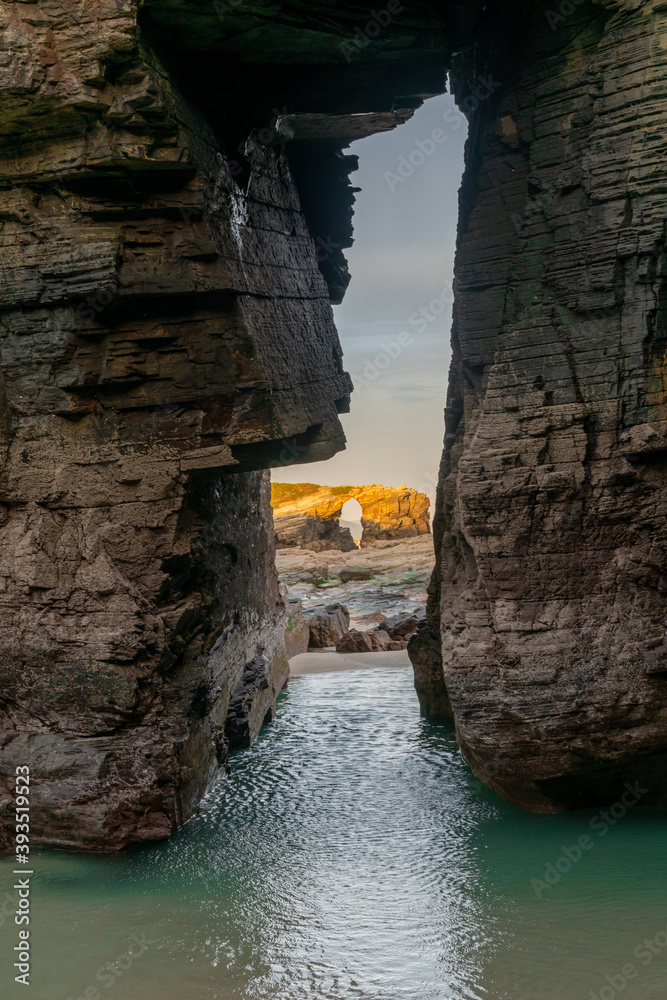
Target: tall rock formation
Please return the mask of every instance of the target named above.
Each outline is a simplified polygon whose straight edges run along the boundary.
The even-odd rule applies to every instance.
[[[512,64],[506,56],[507,29],[497,7],[490,10],[496,38],[481,34],[477,50],[458,56],[453,75],[454,92],[465,107],[476,75],[489,71],[502,84],[472,117],[463,189],[456,270],[456,298],[445,448],[434,529],[438,561],[429,610],[429,630],[413,641],[436,679],[441,665],[425,648],[441,625],[443,671],[463,753],[481,778],[517,806],[541,812],[613,802],[627,781],[641,783],[644,804],[667,804],[667,521],[666,457],[667,275],[665,185],[667,98],[667,5],[637,0],[603,0],[551,8],[536,3],[514,40]]]
[[[392,66],[362,87],[340,47],[359,17],[353,9],[313,34],[288,7],[268,27],[259,2],[250,15],[237,5],[129,0],[44,0],[38,4],[0,0],[0,273],[0,844],[8,844],[13,827],[12,793],[16,766],[31,766],[33,842],[102,850],[162,837],[189,817],[224,763],[228,746],[250,742],[272,711],[287,674],[284,638],[286,608],[278,590],[266,468],[327,458],[345,445],[338,414],[348,408],[350,389],[329,303],[340,300],[348,280],[342,249],[350,244],[353,158],[339,152],[352,138],[395,126],[410,116],[421,98],[395,100],[396,94],[436,92],[435,56],[411,70],[415,56],[438,41],[398,32]],[[313,49],[325,47],[330,75],[344,83],[333,108],[326,74],[313,72]]]
[[[351,140],[404,122],[427,95],[443,92],[446,72],[471,127],[461,205],[453,344],[445,449],[434,530],[438,559],[428,620],[418,639],[424,708],[449,696],[463,752],[482,779],[521,807],[546,811],[612,800],[627,779],[648,789],[643,802],[666,802],[667,694],[665,523],[667,316],[664,186],[667,9],[661,0],[586,0],[553,7],[544,0],[448,0],[436,6],[423,0],[374,13],[353,3],[190,0],[0,0],[0,572],[0,832],[9,838],[14,767],[31,764],[35,842],[112,849],[164,835],[187,818],[215,777],[228,745],[252,740],[285,678],[284,607],[272,567],[273,535],[264,469],[330,457],[345,444],[339,420],[351,393],[330,311],[348,285],[343,250],[350,245],[354,158],[342,152]]]
[[[329,487],[312,484],[293,484],[272,483],[272,503],[277,546],[281,548],[296,547],[320,551],[331,549],[350,551],[355,548],[349,529],[339,526],[343,505],[351,499],[357,500],[362,510],[362,530],[361,547],[370,546],[380,540],[407,538],[430,533],[429,497],[404,485],[398,488],[374,485]]]

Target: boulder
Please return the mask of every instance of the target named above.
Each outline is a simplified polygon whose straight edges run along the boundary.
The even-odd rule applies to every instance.
[[[407,641],[393,640],[389,634],[381,629],[377,629],[369,632],[364,632],[357,630],[350,630],[336,645],[336,652],[341,653],[354,653],[381,652],[407,649]]]
[[[421,616],[409,613],[403,613],[391,617],[384,620],[378,628],[388,633],[391,639],[405,641],[407,646],[407,641],[417,630]]]
[[[373,651],[373,644],[370,632],[363,632],[356,630],[351,630],[346,633],[336,645],[336,652],[341,653],[364,653]]]
[[[364,581],[371,580],[373,576],[370,570],[356,569],[342,569],[339,574],[342,583],[346,583],[354,581]]]
[[[307,609],[304,613],[304,617],[309,629],[309,648],[318,649],[334,647],[348,631],[350,618],[348,609],[344,605],[338,604],[320,605]]]

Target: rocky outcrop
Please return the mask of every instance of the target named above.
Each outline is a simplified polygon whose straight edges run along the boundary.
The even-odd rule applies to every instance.
[[[390,641],[389,637],[386,633],[382,633],[352,629],[342,636],[336,645],[336,652],[340,654],[348,654],[374,652],[383,652],[388,650]]]
[[[240,188],[211,128],[185,99],[137,28],[135,3],[103,1],[86,6],[1,4],[7,55],[0,78],[3,95],[0,173],[1,267],[0,649],[1,717],[0,790],[7,811],[15,765],[30,762],[33,787],[33,841],[109,850],[166,834],[189,817],[225,761],[227,743],[253,739],[287,676],[283,604],[278,594],[267,483],[255,471],[273,462],[329,456],[344,445],[337,412],[345,407],[351,384],[343,369],[326,286],[282,146],[248,145],[249,195]]]
[[[416,631],[421,620],[421,612],[420,615],[414,614],[403,614],[393,615],[384,619],[378,627],[387,633],[392,640],[398,640],[407,642]]]
[[[502,84],[471,119],[457,253],[455,314],[445,449],[434,530],[438,563],[429,613],[430,626],[441,631],[444,675],[464,756],[486,783],[519,807],[546,812],[613,802],[627,780],[646,788],[643,804],[667,804],[667,648],[665,608],[667,585],[665,352],[667,329],[664,169],[667,97],[664,43],[667,15],[664,5],[633,0],[603,0],[552,9],[536,3],[512,43],[514,66],[507,61],[507,36],[500,11],[490,7],[489,34],[454,63],[453,86],[464,107],[477,74],[488,71]],[[431,699],[423,672],[431,631],[415,640],[415,660],[423,697]],[[433,647],[432,668],[437,671],[439,652]]]
[[[304,615],[309,628],[309,648],[320,649],[335,647],[339,640],[349,631],[350,615],[346,606],[339,604],[331,604],[329,605],[315,605],[308,608]]]
[[[408,614],[400,614],[387,618],[381,615],[382,620],[375,629],[368,631],[353,629],[345,633],[336,644],[336,651],[340,653],[354,653],[396,651],[408,649],[408,641],[417,629],[420,620],[416,615]]]
[[[35,576],[19,591],[31,601],[20,618],[12,608],[12,578],[2,596],[6,599],[1,666],[3,683],[2,791],[8,833],[12,775],[23,760],[29,762],[34,797],[30,829],[37,841],[103,851],[164,836],[190,816],[225,761],[229,744],[251,741],[271,711],[288,674],[284,643],[284,609],[275,572],[268,478],[260,472],[195,481],[179,502],[105,508],[23,512],[34,539]],[[32,565],[30,548],[24,544],[25,557],[1,563],[25,571]],[[22,646],[13,639],[12,628],[25,621]]]
[[[409,34],[390,25],[375,79],[364,85],[339,46],[354,30],[360,12],[351,6],[304,29],[305,11],[255,4],[251,13],[233,4],[107,0],[29,4],[0,0],[0,29],[5,57],[0,68],[0,674],[0,843],[9,836],[14,768],[28,762],[32,769],[32,842],[108,850],[166,835],[190,816],[225,761],[228,743],[248,743],[268,716],[287,673],[284,636],[287,616],[273,567],[273,533],[261,469],[328,458],[345,445],[338,414],[347,409],[351,383],[344,369],[330,307],[343,293],[349,278],[342,251],[350,245],[354,158],[340,152],[351,139],[394,127],[409,118],[422,97],[395,100],[397,93],[428,94],[441,89],[442,44],[425,12]],[[260,66],[247,66],[249,43]]]
[[[392,640],[388,634],[380,629],[369,631],[355,630],[350,631],[340,639],[336,646],[336,652],[343,654],[350,654],[372,652],[400,651],[407,648],[407,642],[400,640]]]
[[[440,630],[443,674],[464,755],[484,781],[521,807],[546,811],[612,800],[627,779],[648,787],[645,804],[667,801],[664,483],[667,448],[664,154],[666,9],[660,2],[588,0],[551,9],[547,2],[418,2],[365,32],[368,12],[353,4],[225,4],[179,0],[41,0],[40,4],[0,1],[0,94],[0,834],[8,842],[15,766],[31,764],[33,842],[108,850],[164,836],[190,816],[220,770],[230,741],[246,744],[269,715],[286,673],[286,610],[273,569],[273,534],[264,469],[328,458],[345,444],[339,421],[351,393],[330,309],[346,288],[355,159],[342,152],[351,140],[404,122],[426,95],[442,91],[447,72],[471,126],[461,204],[452,367],[434,537],[438,560],[420,658]],[[408,490],[388,501],[379,487],[363,487],[365,543],[428,531],[427,513]],[[338,494],[317,515],[329,523],[344,500]],[[421,697],[437,689],[438,658]]]
[[[430,501],[427,495],[403,485],[398,488],[388,488],[373,486],[360,487],[354,498],[358,501],[362,509],[362,529],[361,547],[371,546],[379,541],[399,539],[422,535],[430,534]]]
[[[421,714],[429,719],[453,719],[453,713],[444,678],[442,652],[442,638],[438,624],[434,629],[428,619],[424,618],[419,623],[418,630],[411,636],[407,646],[410,659],[413,667],[415,687],[419,702]]]
[[[430,533],[429,497],[408,487],[358,486],[324,487],[313,484],[283,484],[273,482],[272,487],[272,500],[277,547],[282,548],[297,547],[315,551],[336,550],[346,552],[356,548],[348,528],[342,528],[339,524],[344,504],[351,499],[357,500],[362,508],[362,533],[361,547],[372,545],[380,540],[397,539]]]

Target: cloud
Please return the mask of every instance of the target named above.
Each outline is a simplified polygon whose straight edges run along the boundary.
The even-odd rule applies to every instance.
[[[446,251],[444,247],[437,247],[401,244],[374,248],[370,252],[350,255],[352,287],[357,295],[380,297],[395,293],[396,289],[408,300],[428,301],[440,292],[450,278],[453,267],[453,248]]]
[[[450,305],[421,332],[409,322],[411,316],[440,295],[445,284],[452,281],[459,185],[463,167],[464,128],[452,133],[447,143],[404,183],[391,192],[383,173],[395,169],[396,158],[441,125],[444,112],[455,106],[450,95],[427,101],[409,122],[393,132],[377,135],[353,144],[351,151],[360,155],[360,170],[352,179],[361,189],[355,209],[355,244],[349,251],[352,282],[343,304],[335,308],[346,368],[356,378],[362,377],[365,364],[383,351],[382,344],[407,331],[414,339],[379,377],[352,395],[351,413],[341,417],[348,442],[346,450],[327,462],[279,470],[281,482],[311,481],[337,485],[367,482],[420,486],[433,495],[442,449],[447,375],[450,358],[451,309]]]

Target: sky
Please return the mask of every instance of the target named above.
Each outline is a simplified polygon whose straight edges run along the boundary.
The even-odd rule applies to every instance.
[[[362,189],[357,195],[354,218],[355,244],[347,253],[352,279],[343,304],[333,309],[344,353],[345,367],[355,383],[350,414],[340,416],[347,439],[347,449],[326,462],[282,468],[273,472],[275,482],[311,482],[330,486],[375,483],[393,487],[406,484],[434,496],[443,442],[447,376],[450,358],[451,290],[458,206],[467,123],[449,94],[427,101],[409,122],[392,131],[353,143],[349,151],[360,156],[359,171],[351,174],[353,185]]]

